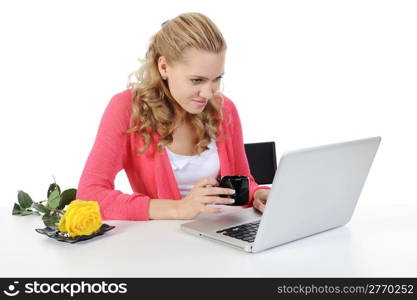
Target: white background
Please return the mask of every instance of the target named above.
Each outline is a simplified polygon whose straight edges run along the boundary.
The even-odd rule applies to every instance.
[[[17,199],[17,190],[25,190],[37,201],[44,199],[53,174],[63,189],[76,187],[93,142],[103,112],[112,95],[125,90],[128,74],[139,67],[137,59],[144,56],[150,36],[158,31],[161,23],[184,12],[197,11],[208,15],[220,28],[228,44],[224,93],[235,102],[243,122],[244,142],[276,141],[278,157],[287,150],[378,135],[382,136],[382,142],[358,205],[371,205],[377,211],[387,204],[416,206],[415,175],[417,147],[415,131],[417,127],[414,105],[417,95],[417,3],[413,1],[238,1],[49,1],[0,1],[0,122],[1,134],[0,177],[1,189],[0,206],[10,208]],[[127,193],[132,191],[122,171],[116,181],[116,187]]]

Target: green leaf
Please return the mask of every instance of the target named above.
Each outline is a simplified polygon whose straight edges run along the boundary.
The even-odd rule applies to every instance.
[[[59,216],[55,214],[49,215],[50,214],[45,214],[42,218],[43,221],[46,226],[56,226],[55,223],[59,223],[60,219],[60,217]]]
[[[34,203],[33,202],[32,207],[35,209],[40,212],[46,214],[44,213],[49,213],[50,211],[50,209],[43,205],[39,203]]]
[[[58,189],[59,188],[55,188],[50,194],[48,198],[48,207],[52,209],[56,209],[58,206],[60,202],[60,193]]]
[[[33,202],[30,196],[26,193],[22,191],[18,191],[18,201],[22,209],[30,208]]]
[[[19,204],[15,203],[13,208],[12,215],[20,215],[22,210],[22,209]]]
[[[77,189],[68,189],[63,192],[62,191],[60,202],[58,207],[56,208],[59,209],[63,209],[66,205],[70,204],[71,201],[75,200],[77,191]]]
[[[28,215],[32,215],[33,213],[33,211],[31,210],[22,210],[20,214],[23,216]]]
[[[51,193],[56,189],[58,189],[58,193],[61,194],[61,190],[59,186],[60,185],[55,184],[57,183],[54,183],[50,184],[50,185],[48,189],[47,196],[48,200],[49,198]]]

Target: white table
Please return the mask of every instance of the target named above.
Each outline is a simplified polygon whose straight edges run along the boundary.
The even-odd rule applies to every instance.
[[[0,216],[2,232],[0,236],[0,277],[417,277],[417,210],[415,205],[373,205],[358,205],[352,220],[346,226],[255,254],[247,253],[190,235],[180,230],[180,224],[186,221],[105,221],[117,227],[102,236],[89,241],[73,244],[58,242],[43,235],[36,233],[34,229],[43,227],[39,216],[11,216],[11,207],[0,209]]]

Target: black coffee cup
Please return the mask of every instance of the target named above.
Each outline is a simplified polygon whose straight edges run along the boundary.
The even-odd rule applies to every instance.
[[[249,181],[248,177],[244,176],[225,176],[220,179],[218,179],[220,187],[234,189],[236,193],[227,195],[219,195],[220,197],[227,198],[234,198],[235,202],[227,205],[236,206],[240,206],[249,204]]]

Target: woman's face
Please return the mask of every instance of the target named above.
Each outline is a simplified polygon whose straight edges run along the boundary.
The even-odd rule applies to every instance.
[[[221,78],[224,73],[225,53],[217,54],[209,52],[190,48],[184,52],[185,58],[184,62],[175,64],[171,66],[167,64],[165,57],[161,56],[158,61],[158,67],[162,77],[167,79],[170,92],[173,97],[182,108],[189,113],[194,114],[202,113],[208,101],[220,88]]]

